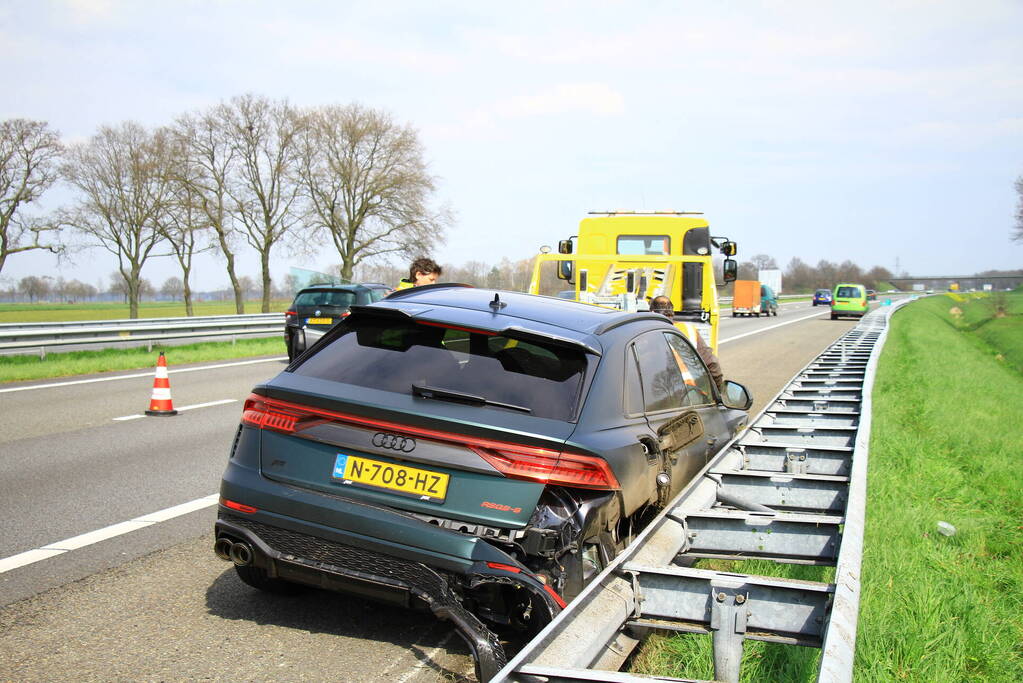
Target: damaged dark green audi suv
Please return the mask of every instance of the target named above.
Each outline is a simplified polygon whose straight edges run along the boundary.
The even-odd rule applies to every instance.
[[[688,341],[665,317],[651,313],[631,313],[559,299],[456,285],[434,285],[402,290],[375,304],[351,307],[351,314],[274,378],[256,387],[247,400],[222,483],[215,544],[217,556],[233,562],[241,580],[259,589],[283,593],[303,584],[424,609],[452,622],[474,651],[479,680],[490,679],[506,662],[498,632],[531,635],[548,623],[706,463],[709,458],[745,427],[751,398],[743,386],[729,381],[720,391]]]

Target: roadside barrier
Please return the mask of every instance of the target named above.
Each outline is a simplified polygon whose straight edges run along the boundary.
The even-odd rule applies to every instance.
[[[907,300],[874,310],[800,372],[770,403],[751,425],[717,453],[704,469],[580,595],[506,665],[492,681],[562,683],[570,681],[635,681],[651,679],[618,671],[635,648],[652,631],[711,635],[715,681],[739,681],[745,639],[822,649],[817,681],[851,682],[858,614],[873,380],[891,315]],[[743,573],[741,564],[722,571],[694,567],[701,558],[719,561],[767,560],[777,563],[836,567],[833,581],[807,581]]]
[[[149,409],[144,412],[149,416],[172,416],[178,414],[174,408],[171,395],[168,371],[164,352],[160,352],[156,367]]]

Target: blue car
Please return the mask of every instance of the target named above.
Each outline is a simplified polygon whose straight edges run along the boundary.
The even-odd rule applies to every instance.
[[[829,305],[832,301],[832,294],[830,290],[826,289],[817,289],[813,295],[812,304],[813,306],[822,305]]]

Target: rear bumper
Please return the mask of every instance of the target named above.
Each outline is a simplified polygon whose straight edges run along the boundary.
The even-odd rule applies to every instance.
[[[504,665],[504,652],[496,635],[462,603],[476,591],[502,585],[525,591],[546,624],[564,606],[559,597],[515,559],[481,538],[441,528],[385,507],[357,503],[338,496],[327,496],[265,479],[255,470],[232,463],[224,474],[221,497],[258,508],[254,513],[241,513],[221,505],[215,528],[216,545],[245,544],[250,564],[265,570],[269,577],[338,592],[348,593],[405,607],[429,608],[436,616],[452,622],[474,652],[482,681],[492,676]],[[272,510],[288,510],[287,515]]]

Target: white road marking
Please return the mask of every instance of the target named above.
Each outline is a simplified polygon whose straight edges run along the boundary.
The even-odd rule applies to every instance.
[[[124,375],[60,382],[45,384],[0,389],[0,393],[6,393],[39,389],[51,388],[83,384],[131,379],[154,376],[154,371]],[[218,364],[172,370],[168,373],[172,375],[190,372],[271,362],[278,362],[282,360],[286,360],[286,356]]]
[[[440,641],[438,645],[423,655],[423,658],[418,661],[412,668],[400,677],[395,679],[395,683],[405,683],[416,676],[429,663],[434,661],[434,657],[442,650],[455,631],[451,628]],[[401,662],[400,658],[397,662],[382,673],[386,674],[392,668]]]
[[[223,399],[220,400],[176,408],[177,412],[182,412],[199,408],[208,407],[230,403],[237,402],[237,399]],[[131,415],[112,418],[115,421],[124,421],[138,419],[146,417],[146,414],[135,414]]]
[[[0,574],[58,555],[127,533],[217,504],[219,497],[218,493],[151,513],[106,527],[11,556],[0,560]]]
[[[718,342],[719,346],[722,344],[760,333],[790,324],[817,317],[821,317],[829,312],[822,313],[815,313],[811,315],[789,320],[741,334],[722,340]]]

